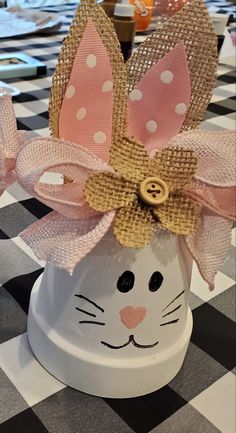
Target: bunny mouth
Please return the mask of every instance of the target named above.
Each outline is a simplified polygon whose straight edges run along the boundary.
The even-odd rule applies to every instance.
[[[129,344],[133,344],[136,347],[142,349],[149,349],[155,347],[157,344],[158,346],[159,341],[156,342],[152,344],[147,345],[143,345],[136,342],[134,336],[135,335],[130,335],[128,340],[125,344],[118,346],[112,345],[106,342],[102,341],[101,340],[101,344],[102,344],[107,347],[111,349],[120,349],[125,347],[129,345]]]

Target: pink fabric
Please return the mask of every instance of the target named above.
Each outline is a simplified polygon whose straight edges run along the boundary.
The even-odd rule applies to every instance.
[[[19,142],[19,138],[16,124],[16,120],[13,106],[11,101],[12,101],[11,97],[7,95],[3,95],[5,96],[0,97],[0,111],[1,115],[0,118],[0,143],[2,150],[4,145],[4,153],[7,158],[11,158],[15,156],[18,149]]]
[[[236,140],[235,131],[219,131],[221,132],[198,130],[191,131],[188,131],[178,135],[171,140],[170,145],[177,145],[186,149],[190,149],[195,152],[198,158],[198,166],[195,178],[209,185],[217,187],[230,187],[235,186],[235,163],[236,153],[235,144]]]
[[[15,160],[14,158],[10,159],[5,158],[5,156],[2,150],[0,148],[0,197],[2,194],[15,180],[14,170]]]
[[[149,153],[156,148],[160,149],[167,146],[169,142],[179,131],[185,118],[190,99],[190,78],[185,51],[183,43],[178,43],[175,48],[156,64],[150,68],[129,96],[129,123],[128,132],[142,141],[146,146]]]
[[[0,97],[0,196],[6,188],[13,182],[15,181],[15,175],[14,171],[17,153],[19,149],[22,145],[24,140],[25,135],[23,131],[17,131],[16,120],[14,111],[10,96],[6,95]]]
[[[109,157],[109,148],[111,143],[112,121],[112,70],[108,55],[92,21],[89,20],[75,58],[67,88],[60,112],[59,129],[59,138],[67,140],[77,143],[85,147],[108,163]]]
[[[225,188],[210,186],[199,181],[194,181],[191,185],[187,186],[184,190],[186,194],[196,202],[204,207],[209,209],[221,216],[233,221],[236,219],[236,194],[235,187]]]
[[[102,225],[103,234],[98,237],[99,226],[95,231],[95,236],[91,238],[89,230],[82,242],[86,241],[84,250],[80,239],[82,227],[86,227],[95,221],[99,221],[102,216],[95,215],[93,210],[88,207],[83,198],[84,181],[94,172],[112,171],[111,167],[83,148],[68,142],[43,138],[44,139],[33,139],[22,148],[17,159],[16,172],[20,183],[27,191],[58,212],[53,214],[53,221],[51,215],[35,224],[23,234],[23,238],[39,257],[51,261],[58,266],[65,267],[70,271],[81,258],[90,251],[105,233],[111,223]],[[229,221],[235,211],[233,202],[235,190],[231,187],[213,187],[210,183],[212,172],[198,170],[200,174],[204,172],[205,183],[195,179],[192,184],[186,187],[185,192],[195,201],[202,206],[202,222],[197,232],[189,237],[186,241],[193,256],[196,260],[204,279],[213,285],[213,276],[224,258],[228,243],[228,232],[227,227],[232,227]],[[41,184],[40,179],[46,171],[55,171],[71,177],[74,183],[59,185]],[[207,154],[209,164],[211,164],[210,151],[208,156],[208,143],[207,133],[202,143],[188,140],[189,148],[193,150],[197,149],[200,165],[203,157]],[[225,164],[230,155],[226,152],[224,158],[212,152],[212,163],[217,171],[221,171],[221,163]],[[58,239],[64,243],[70,245],[73,239],[75,250],[73,258],[69,257],[69,250],[63,248],[63,253],[54,251],[57,247]],[[212,240],[212,232],[216,239],[220,239],[222,247],[217,248]],[[227,184],[232,185],[234,173],[228,175]],[[64,233],[64,223],[67,219],[69,232]],[[174,146],[182,140],[181,134],[178,141],[174,139]],[[232,134],[228,134],[229,143],[233,138]],[[187,136],[191,133],[184,133],[184,140]],[[72,239],[69,235],[71,229],[73,233]],[[206,149],[203,155],[202,149]],[[58,229],[56,226],[58,220]]]
[[[29,141],[21,150],[18,156],[16,167],[17,178],[23,188],[42,202],[51,207],[54,211],[25,230],[21,235],[22,239],[30,246],[39,258],[51,262],[57,266],[72,272],[79,261],[94,248],[109,228],[114,217],[114,211],[104,215],[98,214],[86,204],[83,198],[83,192],[84,184],[89,175],[96,172],[113,171],[106,163],[80,146],[57,139],[37,138]],[[40,182],[41,176],[48,172],[53,172],[68,176],[74,182],[60,185],[45,184]]]
[[[214,288],[214,279],[217,272],[222,265],[226,257],[230,247],[231,237],[232,221],[230,221],[205,209],[199,226],[197,232],[187,237],[186,240],[187,245],[193,257],[204,280],[207,281],[211,290]]]
[[[113,171],[111,167],[103,161],[80,146],[75,144],[57,139],[41,138],[37,138],[29,141],[22,149],[17,160],[16,171],[19,182],[26,191],[48,206],[60,213],[69,218],[86,218],[96,213],[85,202],[83,196],[83,190],[86,179],[94,172]],[[40,182],[41,177],[47,172],[52,172],[59,173],[70,178],[73,182],[68,184],[56,185],[47,184]]]
[[[189,248],[198,265],[200,271],[203,277],[209,284],[212,289],[214,285],[214,278],[217,271],[222,264],[227,253],[230,241],[232,221],[236,218],[235,164],[235,135],[234,131],[211,132],[196,130],[180,134],[170,141],[170,145],[182,147],[194,151],[198,158],[198,167],[193,182],[185,187],[184,191],[192,200],[202,206],[201,215],[202,220],[197,231],[186,239]]]
[[[114,211],[102,216],[96,216],[80,221],[66,218],[54,211],[35,223],[21,233],[21,237],[32,249],[39,258],[52,263],[56,266],[63,268],[72,273],[77,264],[89,253],[102,238],[109,228],[114,218]]]

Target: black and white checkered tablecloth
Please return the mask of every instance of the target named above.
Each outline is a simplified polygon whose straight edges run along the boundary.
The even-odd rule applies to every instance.
[[[230,17],[231,15],[231,21],[232,21],[236,19],[236,15],[235,2],[234,0],[205,0],[205,1],[208,6],[209,12],[212,13],[221,13],[226,14]]]
[[[217,433],[235,433],[235,390],[234,386],[235,360],[235,270],[234,261],[236,245],[236,228],[233,229],[232,245],[228,258],[217,277],[215,291],[210,293],[194,267],[193,272],[191,302],[194,319],[194,328],[186,359],[180,372],[171,383],[160,390],[144,397],[120,400],[99,398],[86,395],[65,386],[44,370],[34,357],[28,345],[26,333],[27,313],[31,289],[38,276],[42,273],[44,264],[35,257],[32,252],[18,237],[19,232],[46,214],[50,210],[25,193],[18,184],[13,184],[0,199],[0,364],[2,368],[0,375],[0,405],[1,433]],[[6,39],[0,41],[1,52],[23,51],[47,63],[48,73],[46,77],[7,80],[22,92],[15,99],[15,109],[19,129],[31,130],[43,136],[48,135],[48,101],[50,84],[58,53],[73,13],[73,6],[57,8],[65,17],[61,31],[57,35],[26,37],[10,41]],[[234,128],[234,72],[229,66],[219,66],[215,92],[204,122],[201,128],[217,130]]]

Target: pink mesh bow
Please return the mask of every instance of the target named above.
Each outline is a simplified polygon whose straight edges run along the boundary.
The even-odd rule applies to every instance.
[[[76,265],[85,255],[89,253],[110,227],[114,217],[114,211],[100,216],[86,204],[83,197],[83,188],[86,180],[92,172],[112,171],[108,164],[104,162],[82,147],[63,140],[43,138],[30,140],[22,149],[17,160],[16,170],[19,181],[24,189],[39,200],[53,209],[51,213],[32,225],[21,234],[22,239],[31,247],[39,258],[51,262],[57,266],[65,268],[72,273]],[[54,185],[41,183],[40,178],[47,172],[56,172],[73,179],[73,183]]]
[[[115,213],[99,214],[92,210],[84,201],[83,191],[86,180],[91,174],[113,170],[108,163],[109,149],[111,145],[112,129],[112,104],[113,80],[109,58],[92,22],[88,22],[86,30],[77,52],[61,108],[59,125],[60,139],[40,138],[31,140],[21,149],[17,158],[16,171],[18,180],[28,192],[53,209],[51,213],[24,231],[21,236],[39,257],[71,272],[83,257],[90,252],[111,226]],[[186,238],[187,245],[204,279],[213,287],[215,274],[223,262],[230,244],[231,228],[235,212],[233,152],[234,140],[232,132],[211,133],[202,131],[190,131],[178,135],[185,118],[190,99],[190,80],[184,47],[181,42],[166,56],[149,70],[129,96],[128,132],[143,142],[150,156],[164,147],[176,145],[192,150],[197,154],[199,162],[198,169],[193,182],[185,188],[185,193],[201,206],[201,222],[196,232]],[[47,172],[56,172],[73,179],[72,183],[56,185],[43,183],[40,178]],[[2,127],[4,135],[9,134],[9,124],[5,123]],[[13,122],[11,107],[8,113]]]
[[[214,279],[217,272],[222,265],[230,246],[232,225],[236,217],[235,165],[235,131],[210,132],[197,130],[184,133],[177,136],[171,141],[171,144],[177,144],[185,148],[194,150],[198,157],[198,168],[193,183],[185,188],[185,193],[202,206],[201,215],[201,222],[196,232],[186,238],[186,242],[189,249],[198,266],[200,272],[203,278],[208,282],[210,289],[214,288]]]
[[[7,96],[2,96],[0,99],[0,162],[0,196],[6,188],[15,180],[15,174],[14,170],[17,153],[19,149],[23,143],[23,131],[17,131],[15,115],[14,114],[14,110],[11,102],[11,98]]]

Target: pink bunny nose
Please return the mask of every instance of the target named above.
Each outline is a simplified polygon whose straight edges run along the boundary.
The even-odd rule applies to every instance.
[[[146,315],[147,311],[145,307],[137,307],[135,308],[131,306],[128,306],[122,309],[121,309],[119,313],[121,318],[121,322],[129,329],[132,329],[138,326],[138,324],[142,322],[144,319]]]

